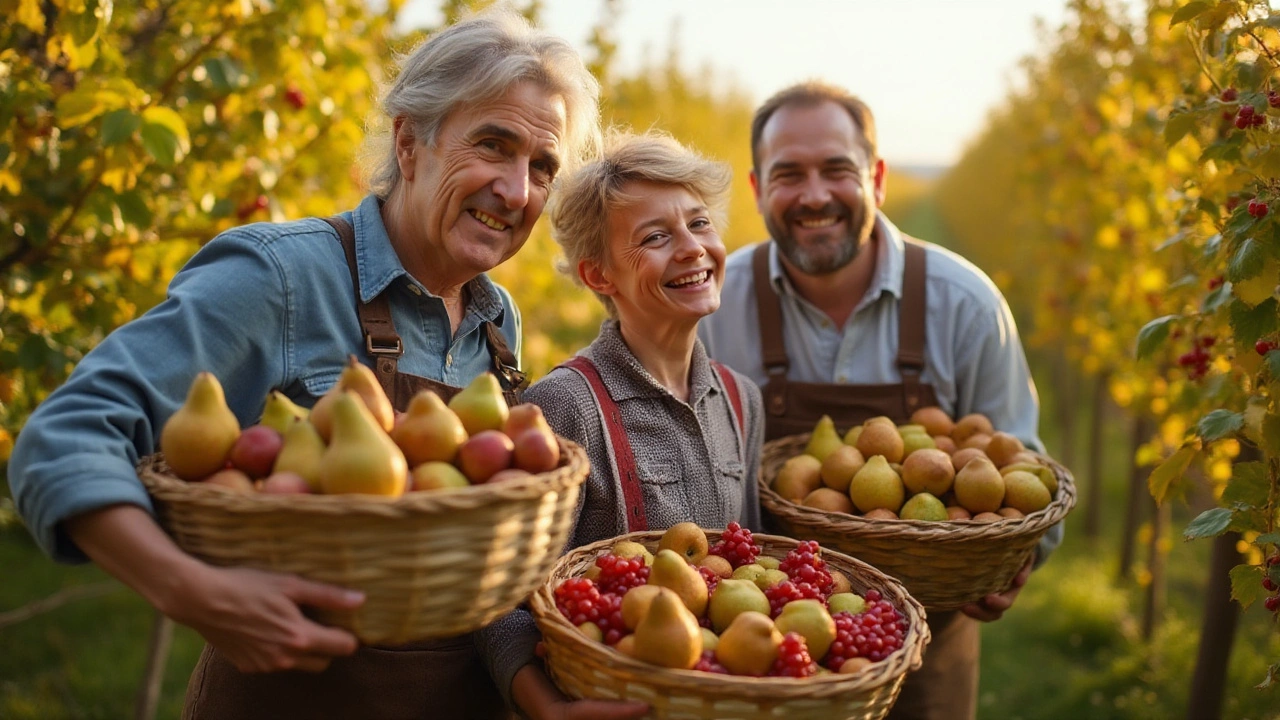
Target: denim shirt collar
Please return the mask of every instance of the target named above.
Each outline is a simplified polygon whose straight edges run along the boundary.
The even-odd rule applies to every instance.
[[[600,332],[585,354],[595,363],[607,385],[610,395],[616,402],[639,397],[654,397],[671,396],[670,391],[656,380],[634,355],[622,337],[619,322],[615,319],[607,319],[602,324]],[[688,406],[695,406],[711,391],[717,389],[713,379],[708,355],[702,342],[697,339],[692,352]]]
[[[417,286],[429,296],[435,297],[405,270],[391,242],[381,216],[381,200],[374,195],[368,195],[352,213],[352,223],[355,233],[355,250],[362,302],[367,303],[380,294],[399,278],[403,277],[407,283]],[[468,295],[466,315],[458,333],[464,334],[484,320],[501,325],[505,309],[497,288],[486,274],[481,274],[466,284]]]
[[[905,259],[905,245],[900,232],[882,213],[877,212],[873,243],[877,253],[876,268],[866,293],[855,309],[855,312],[878,299],[885,291],[900,300],[903,292],[903,272]],[[769,268],[771,281],[780,296],[797,296],[797,292],[785,272],[780,261],[778,243],[774,242],[770,247]]]

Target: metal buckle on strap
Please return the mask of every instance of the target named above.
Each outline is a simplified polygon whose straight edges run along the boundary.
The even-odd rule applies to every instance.
[[[375,338],[371,335],[366,335],[366,350],[369,355],[378,356],[387,355],[397,357],[403,355],[403,347],[401,339],[398,337],[394,337],[394,344],[384,344],[385,341],[379,340],[375,342]]]

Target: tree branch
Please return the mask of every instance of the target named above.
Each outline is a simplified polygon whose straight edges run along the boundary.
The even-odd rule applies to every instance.
[[[74,601],[103,595],[119,590],[123,586],[113,581],[104,581],[95,583],[64,588],[48,596],[7,612],[0,613],[0,629],[15,624],[52,610]]]

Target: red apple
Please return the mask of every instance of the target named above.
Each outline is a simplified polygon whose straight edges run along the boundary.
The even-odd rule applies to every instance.
[[[206,484],[218,486],[234,492],[251,493],[255,490],[252,480],[243,472],[237,469],[232,468],[219,471],[201,481]]]
[[[311,494],[311,489],[305,478],[295,472],[284,471],[275,473],[267,477],[260,488],[260,492],[267,494]]]
[[[232,446],[228,458],[232,466],[244,472],[252,478],[264,478],[270,475],[273,466],[283,444],[283,436],[273,428],[263,425],[255,425],[244,430]]]
[[[512,440],[499,430],[484,430],[470,437],[459,449],[455,462],[469,480],[474,483],[484,483],[497,472],[511,467],[514,451]]]
[[[549,429],[531,428],[523,431],[513,437],[514,455],[513,465],[530,473],[548,472],[558,466],[560,458],[560,450],[555,436]]]

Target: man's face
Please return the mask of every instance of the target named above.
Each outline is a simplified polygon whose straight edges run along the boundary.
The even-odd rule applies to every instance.
[[[868,157],[859,128],[845,109],[832,101],[815,105],[779,107],[764,126],[758,147],[759,169],[751,178],[759,211],[785,259],[799,271],[813,275],[830,274],[850,263],[870,236],[875,222],[875,210],[883,200],[884,162]]]
[[[433,143],[416,145],[410,173],[404,173],[413,239],[432,262],[445,265],[437,269],[446,277],[470,276],[486,272],[515,254],[528,238],[543,209],[559,165],[559,144],[566,127],[564,101],[535,83],[517,83],[495,101],[459,107],[444,120]]]

